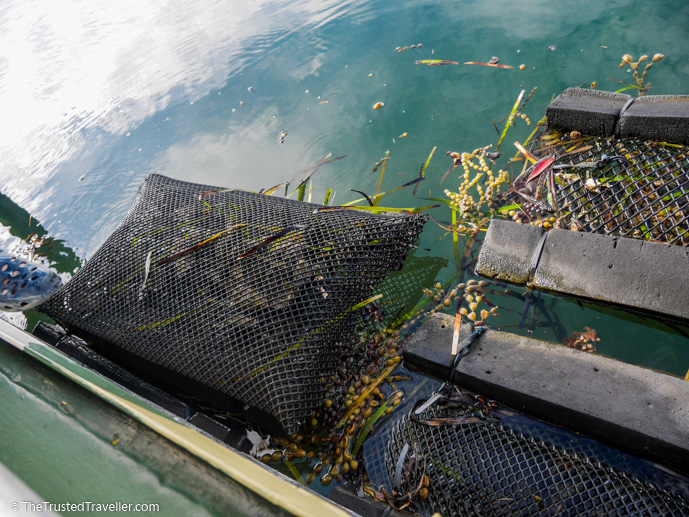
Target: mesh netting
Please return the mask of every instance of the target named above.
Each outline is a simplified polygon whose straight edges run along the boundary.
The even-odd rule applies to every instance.
[[[373,214],[354,210],[332,209],[302,202],[239,191],[218,191],[210,186],[191,184],[151,174],[141,186],[136,201],[123,222],[79,273],[38,309],[74,330],[170,371],[273,416],[287,433],[294,433],[322,401],[326,380],[334,373],[342,341],[351,339],[356,316],[352,309],[370,296],[389,271],[400,269],[423,226],[426,216],[399,214]]]
[[[385,317],[391,320],[397,319],[398,316],[405,314],[412,310],[424,295],[424,288],[434,283],[441,269],[447,266],[447,260],[439,257],[420,257],[410,256],[405,263],[404,267],[399,271],[391,272],[385,280],[377,287],[376,292],[384,296],[376,303],[384,312]]]
[[[574,139],[555,131],[548,131],[541,135],[533,152],[538,156],[555,156],[555,166],[571,164],[594,163],[606,157],[622,157],[596,167],[559,168],[555,172],[557,206],[562,212],[569,215],[564,222],[568,225],[573,224],[585,231],[653,240],[684,246],[689,245],[689,158],[683,146],[633,140],[620,140],[578,136]],[[546,174],[542,174],[540,193],[544,201],[548,190]]]
[[[401,493],[419,486],[424,457],[429,478],[427,500],[414,499],[418,510],[426,514],[440,512],[444,517],[483,515],[500,516],[523,515],[689,515],[689,502],[681,495],[635,477],[584,456],[571,453],[558,446],[526,436],[495,422],[483,421],[433,427],[415,422],[405,417],[394,426],[388,444],[386,467],[393,488],[396,480],[402,480]],[[420,419],[456,416],[456,411],[431,409],[419,415]]]

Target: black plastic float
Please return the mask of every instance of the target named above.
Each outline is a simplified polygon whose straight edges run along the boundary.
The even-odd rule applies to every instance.
[[[485,277],[523,285],[527,284],[540,290],[576,296],[587,299],[619,305],[681,319],[689,319],[689,306],[686,302],[689,289],[689,248],[636,239],[564,230],[545,230],[539,227],[506,221],[492,220],[478,257],[476,272]]]
[[[632,138],[681,144],[689,144],[689,96],[685,95],[672,96],[668,95],[646,96],[636,98],[625,94],[579,88],[568,88],[554,99],[546,110],[547,124],[549,128],[565,131],[578,131],[583,134],[604,137]]]

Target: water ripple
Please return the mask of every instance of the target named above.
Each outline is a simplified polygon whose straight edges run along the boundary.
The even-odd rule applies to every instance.
[[[109,218],[120,219],[131,196],[121,197],[137,187],[129,183],[146,175],[141,171],[128,176],[100,161],[117,149],[142,122],[175,105],[196,102],[271,51],[280,42],[307,27],[318,27],[347,11],[348,4],[339,2],[232,1],[222,2],[211,0],[188,3],[130,0],[120,2],[77,0],[56,3],[18,0],[3,3],[0,12],[0,32],[4,40],[0,52],[0,110],[8,123],[0,125],[0,190],[55,232],[65,232],[77,247],[87,247],[83,236],[96,230],[93,221],[106,222],[99,227],[110,227]],[[97,178],[99,170],[107,170],[109,181],[87,185],[79,180],[82,176]],[[118,198],[103,188],[104,183],[117,185]],[[91,206],[103,205],[103,199],[110,208],[92,212]],[[64,210],[78,210],[79,216],[58,213]],[[138,161],[152,158],[145,152],[137,156]],[[65,219],[76,226],[66,228]]]

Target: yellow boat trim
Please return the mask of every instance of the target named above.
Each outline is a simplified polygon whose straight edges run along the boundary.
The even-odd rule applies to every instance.
[[[352,513],[319,495],[298,485],[246,455],[228,448],[194,429],[177,417],[165,413],[125,390],[108,379],[86,368],[44,342],[0,319],[0,337],[13,346],[27,353],[99,397],[219,470],[273,504],[297,516],[309,517],[314,516],[352,517]],[[98,379],[98,384],[88,379],[91,375]],[[116,392],[126,392],[127,396],[121,396]]]

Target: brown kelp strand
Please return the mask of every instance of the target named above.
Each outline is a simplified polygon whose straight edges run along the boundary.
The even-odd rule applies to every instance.
[[[640,75],[639,74],[639,69],[641,64],[649,60],[649,55],[641,55],[636,62],[631,54],[623,54],[619,68],[623,68],[627,64],[633,72],[633,76],[637,84],[635,85],[630,84],[623,81],[617,81],[629,86],[618,91],[636,88],[638,96],[642,96],[647,93],[651,86],[650,82],[644,86],[644,80],[648,71],[651,69],[654,64],[662,60],[665,56],[660,53],[656,53],[644,67]]]
[[[466,62],[463,64],[468,65],[479,65],[489,67],[499,68],[506,69],[514,69],[514,67],[509,65],[498,64],[497,62]]]
[[[538,90],[538,87],[534,87],[529,93],[526,98],[522,101],[517,110],[517,111],[521,112],[532,97],[534,93]]]
[[[408,50],[413,49],[420,48],[423,46],[420,42],[419,44],[415,44],[408,46],[400,47],[396,47],[396,49],[395,50],[399,53]]]

